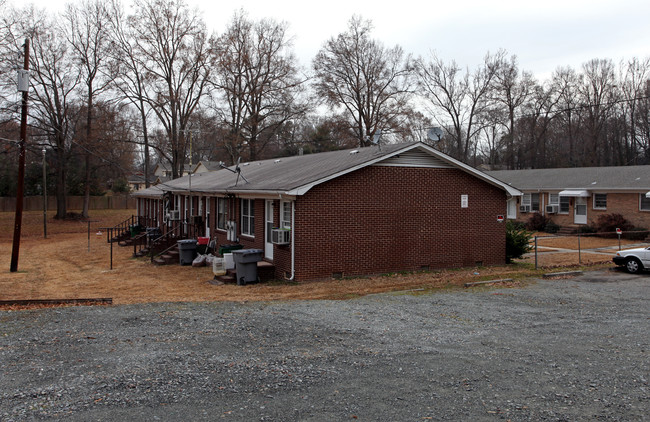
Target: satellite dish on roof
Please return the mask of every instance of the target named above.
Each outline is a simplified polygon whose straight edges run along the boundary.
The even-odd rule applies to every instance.
[[[382,131],[381,129],[377,129],[371,141],[374,144],[378,145],[381,137]]]
[[[381,149],[380,141],[381,139],[382,131],[381,129],[377,129],[375,132],[375,133],[371,139],[370,140],[371,143],[378,146],[380,151]]]
[[[432,127],[427,130],[427,138],[431,141],[435,142],[439,142],[442,138],[444,133],[441,127]]]
[[[238,175],[235,183],[235,186],[237,186],[239,179],[240,176],[246,183],[250,183],[249,182],[241,173],[240,165],[241,157],[239,157],[237,161],[237,163],[234,170],[228,167],[222,162],[218,165],[222,168],[227,170]]]

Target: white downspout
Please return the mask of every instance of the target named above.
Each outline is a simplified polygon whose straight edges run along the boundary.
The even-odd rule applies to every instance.
[[[295,277],[295,200],[291,201],[291,205],[292,203],[291,218],[292,225],[291,234],[291,275],[288,281],[293,281]]]

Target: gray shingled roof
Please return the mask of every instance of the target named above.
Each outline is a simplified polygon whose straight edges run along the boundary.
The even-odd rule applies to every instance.
[[[546,191],[556,191],[568,189],[578,189],[596,191],[633,191],[646,192],[650,190],[650,164],[641,166],[595,167],[571,168],[543,169],[513,170],[491,171],[485,173],[523,191],[539,190]]]
[[[194,166],[193,171],[194,172],[196,171],[199,165],[203,165],[208,171],[216,171],[220,169],[220,162],[218,161],[212,161],[202,160]]]
[[[355,170],[381,161],[386,162],[392,158],[416,150],[420,151],[433,162],[442,167],[455,167],[463,169],[512,194],[520,194],[508,186],[421,143],[403,143],[399,144],[382,145],[380,149],[376,147],[371,147],[279,158],[240,164],[240,176],[226,169],[191,175],[191,191],[207,193],[255,193],[301,195],[314,185]],[[190,176],[185,176],[156,186],[166,191],[181,192],[189,190]],[[144,190],[133,195],[146,196],[156,195],[157,192]],[[231,170],[236,168],[232,165]]]

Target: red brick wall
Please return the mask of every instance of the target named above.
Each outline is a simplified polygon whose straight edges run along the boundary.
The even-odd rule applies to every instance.
[[[432,268],[502,264],[505,260],[505,224],[497,222],[497,215],[506,215],[506,196],[505,192],[459,170],[371,166],[317,186],[296,201],[295,218],[296,280],[328,279],[334,275],[350,276]],[[284,255],[276,253],[276,274],[283,275],[291,269]],[[461,208],[461,194],[468,194],[469,208]]]
[[[636,226],[648,229],[650,228],[650,211],[640,211],[639,193],[607,193],[607,210],[593,210],[593,197],[588,200],[588,217],[590,222],[595,222],[599,215],[616,213],[621,214],[629,221]]]
[[[640,211],[639,192],[635,193],[607,193],[607,209],[603,210],[593,209],[594,196],[586,198],[587,208],[587,222],[591,224],[595,223],[599,215],[616,213],[622,215],[635,226],[643,228],[650,229],[650,211]],[[570,198],[569,214],[547,214],[555,224],[562,226],[574,225],[574,212],[575,198]],[[517,220],[525,222],[534,214],[532,213],[518,213]],[[542,198],[543,204],[539,205],[545,207],[549,202],[549,193],[543,193]],[[521,201],[522,200],[518,200],[518,207]]]

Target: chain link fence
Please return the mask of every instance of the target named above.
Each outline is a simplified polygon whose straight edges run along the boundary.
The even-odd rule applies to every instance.
[[[541,234],[534,236],[531,242],[534,250],[524,256],[524,262],[534,263],[536,269],[580,265],[590,265],[610,262],[618,250],[646,246],[650,243],[650,231],[622,231],[620,232],[580,233],[569,235],[547,235]]]

